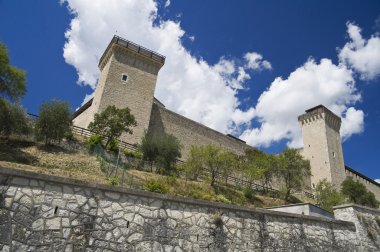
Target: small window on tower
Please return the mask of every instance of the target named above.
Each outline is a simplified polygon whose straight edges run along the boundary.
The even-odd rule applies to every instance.
[[[126,74],[122,74],[122,76],[121,80],[126,82],[128,80],[128,76]]]
[[[336,155],[334,151],[333,153],[333,157],[337,156]]]

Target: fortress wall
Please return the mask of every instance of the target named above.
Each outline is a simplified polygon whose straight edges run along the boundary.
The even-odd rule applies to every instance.
[[[83,128],[87,128],[90,122],[92,122],[94,117],[93,107],[92,105],[89,107],[81,113],[76,117],[73,120],[73,125]]]
[[[380,251],[380,214],[380,210],[362,206],[353,204],[347,204],[343,205],[334,207],[334,212],[335,218],[352,222],[355,224],[358,242],[366,246],[361,247],[360,251]]]
[[[150,121],[149,130],[157,134],[164,132],[168,134],[172,134],[178,138],[183,146],[182,151],[182,158],[180,159],[187,160],[192,145],[198,146],[212,144],[220,146],[238,154],[243,154],[246,148],[252,148],[252,147],[239,140],[228,136],[182,116],[154,103],[152,108],[152,112]]]
[[[105,185],[99,185],[72,179],[45,175],[12,169],[0,168],[0,251],[177,251],[369,251],[377,245],[374,241],[358,236],[354,223],[317,217],[277,212],[263,209],[248,209],[231,205],[175,197]],[[355,219],[355,215],[346,215],[344,219]]]
[[[380,187],[372,182],[346,169],[345,171],[346,173],[346,177],[350,176],[351,177],[355,180],[353,181],[358,181],[364,185],[365,185],[366,188],[375,195],[376,199],[380,201]]]

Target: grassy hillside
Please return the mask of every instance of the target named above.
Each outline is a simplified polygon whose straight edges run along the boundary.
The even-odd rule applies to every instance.
[[[89,153],[85,146],[85,139],[78,137],[75,143],[62,142],[57,146],[44,146],[43,144],[17,139],[6,140],[1,138],[0,143],[0,167],[5,167],[30,171],[58,176],[75,178],[98,183],[104,183],[116,185],[185,197],[221,202],[249,207],[262,207],[280,205],[285,204],[284,200],[257,194],[251,190],[246,189],[220,183],[212,188],[209,184],[209,181],[192,181],[176,176],[164,176],[149,172],[141,171],[132,166],[120,173],[115,176],[112,172],[112,168],[105,169],[97,157]]]

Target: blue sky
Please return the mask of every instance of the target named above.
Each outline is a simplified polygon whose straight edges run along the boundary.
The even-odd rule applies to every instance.
[[[61,5],[58,1],[34,0],[0,0],[0,39],[8,46],[11,63],[27,71],[28,91],[23,101],[25,108],[32,113],[37,113],[40,103],[54,98],[68,101],[74,111],[90,96],[96,84],[98,59],[114,33],[168,56],[166,64],[159,73],[156,96],[170,108],[177,112],[221,131],[232,133],[269,152],[278,152],[287,146],[300,147],[300,131],[295,117],[309,107],[323,103],[343,118],[344,156],[346,164],[373,178],[380,178],[379,160],[380,120],[380,105],[377,97],[380,93],[380,38],[380,1],[222,1],[158,1],[132,1],[114,0],[105,2],[100,0],[66,0]]]

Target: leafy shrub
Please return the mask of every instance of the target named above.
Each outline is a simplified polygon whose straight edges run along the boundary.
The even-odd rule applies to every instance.
[[[352,177],[348,177],[342,182],[341,187],[341,193],[345,196],[346,196],[349,202],[375,208],[379,208],[380,202],[376,200],[376,199],[373,193],[369,191],[368,190],[363,184],[358,181],[354,181]]]
[[[149,191],[163,194],[167,193],[169,190],[170,189],[166,186],[166,182],[162,180],[154,179],[151,180],[144,184],[144,188]]]
[[[214,196],[213,195],[203,191],[202,189],[198,188],[191,188],[188,193],[188,197],[189,196],[193,198],[206,200],[210,201],[214,200]]]
[[[136,151],[132,151],[126,148],[125,150],[124,148],[124,154],[129,157],[131,157],[137,159],[142,159],[142,155],[141,153]]]
[[[231,201],[224,196],[225,195],[219,194],[217,195],[216,196],[216,201],[228,204],[231,204]]]
[[[93,151],[97,145],[102,145],[102,140],[103,140],[102,136],[95,134],[96,135],[92,135],[89,139],[88,137],[87,144],[87,146],[90,151]]]
[[[112,176],[106,179],[106,183],[110,185],[114,185],[114,186],[119,184],[119,178],[116,176]]]
[[[244,187],[243,193],[246,199],[247,198],[249,200],[253,200],[255,197],[256,192],[251,188],[250,187],[246,187],[245,189]]]
[[[116,153],[119,151],[119,145],[118,141],[114,140],[113,140],[109,142],[107,148],[110,151]]]
[[[322,179],[317,185],[315,190],[316,196],[316,201],[319,206],[324,209],[331,212],[333,211],[333,206],[336,206],[341,204],[344,202],[344,198],[342,194],[338,191],[335,188],[332,184],[325,179]]]
[[[74,140],[74,135],[72,131],[70,129],[68,132],[67,130],[64,134],[64,138],[66,138],[68,140]]]

